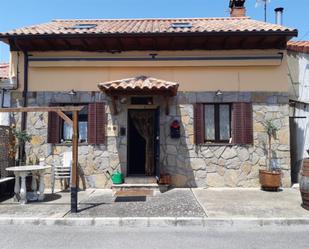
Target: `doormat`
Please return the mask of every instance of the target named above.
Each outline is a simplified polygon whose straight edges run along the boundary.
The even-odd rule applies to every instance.
[[[118,190],[120,191],[116,191],[115,196],[118,197],[130,197],[134,196],[132,197],[145,196],[153,196],[153,190]]]
[[[115,198],[115,202],[145,202],[146,200],[146,196],[118,196]]]

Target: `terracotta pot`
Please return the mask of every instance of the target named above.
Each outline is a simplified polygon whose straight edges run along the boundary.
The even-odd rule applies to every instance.
[[[165,174],[161,174],[160,177],[159,185],[160,184],[169,185],[171,185],[171,175],[166,173]]]
[[[260,183],[262,188],[265,189],[277,190],[281,185],[281,172],[271,171],[263,170],[259,170],[259,177]]]

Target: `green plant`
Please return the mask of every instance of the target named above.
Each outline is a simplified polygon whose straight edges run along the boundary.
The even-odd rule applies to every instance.
[[[22,132],[22,130],[18,130],[15,128],[13,128],[12,131],[13,134],[16,138],[18,142],[18,144],[27,143],[25,142],[30,142],[32,138],[32,135],[28,134],[27,131],[23,130]]]
[[[12,127],[12,133],[17,141],[16,147],[18,147],[19,151],[18,159],[18,163],[19,165],[23,165],[26,161],[24,150],[26,142],[30,142],[32,138],[32,135],[28,134],[27,131],[23,130],[18,130],[14,127]]]
[[[277,135],[278,127],[274,124],[272,120],[267,120],[264,125],[266,131],[268,136],[268,163],[267,170],[270,171],[278,171],[278,168],[273,167],[271,162],[272,158],[272,147],[271,140],[272,138],[276,139]]]

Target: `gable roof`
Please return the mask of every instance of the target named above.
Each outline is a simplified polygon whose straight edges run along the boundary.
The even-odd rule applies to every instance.
[[[274,24],[267,23],[251,19],[248,17],[226,17],[222,18],[167,18],[145,19],[93,19],[77,20],[54,20],[50,22],[11,30],[11,31],[0,33],[0,38],[12,36],[55,35],[68,35],[115,34],[160,34],[183,33],[205,33],[240,32],[266,32],[289,33],[292,35],[297,35],[297,30]],[[191,27],[176,27],[175,23],[181,24],[185,23],[189,23]],[[81,25],[89,25],[78,28],[74,26]]]
[[[309,41],[289,41],[287,46],[287,50],[290,51],[298,52],[303,53],[308,53],[309,55]]]

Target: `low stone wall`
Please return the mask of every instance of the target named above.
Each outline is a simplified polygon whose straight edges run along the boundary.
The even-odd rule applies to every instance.
[[[165,114],[163,98],[155,97],[153,101],[161,107],[160,118],[160,140],[161,144],[160,159],[162,171],[169,172],[172,176],[173,184],[178,187],[259,187],[258,170],[266,167],[267,157],[267,135],[263,126],[263,121],[271,119],[279,129],[278,139],[273,140],[273,157],[281,167],[283,171],[283,186],[290,187],[290,157],[289,134],[289,120],[288,97],[286,93],[277,93],[261,92],[257,93],[245,92],[226,92],[218,98],[214,92],[180,92],[170,101],[170,115]],[[223,146],[196,146],[193,140],[194,136],[193,125],[193,104],[197,102],[237,102],[240,101],[249,101],[253,103],[254,133],[254,144],[250,146],[227,145]],[[107,171],[112,172],[119,168],[125,175],[127,171],[127,136],[112,136],[107,138],[106,145],[95,146],[91,145],[79,145],[79,160],[85,175],[88,187],[104,188],[109,187],[111,183]],[[27,145],[26,153],[32,161],[36,158],[46,158],[46,163],[51,165],[60,164],[63,152],[72,150],[70,145],[51,145],[46,143],[47,138],[47,113],[29,113],[27,125],[29,134],[34,135],[31,143]],[[74,97],[62,93],[47,92],[43,93],[29,93],[29,105],[47,106],[51,102],[71,103],[99,101],[107,103],[106,108],[108,125],[116,124],[120,127],[127,127],[127,105],[119,103],[119,114],[115,116],[110,111],[111,101],[108,97],[100,93],[80,92]],[[181,121],[181,139],[171,139],[169,133],[169,126],[174,119]],[[12,97],[15,103],[21,98],[20,93],[14,93]],[[16,115],[16,121],[20,120]]]
[[[11,175],[8,171],[4,170],[8,167],[12,166],[13,162],[10,158],[10,154],[9,156],[10,150],[10,146],[11,138],[12,134],[9,126],[2,126],[1,124],[0,129],[0,179]]]

